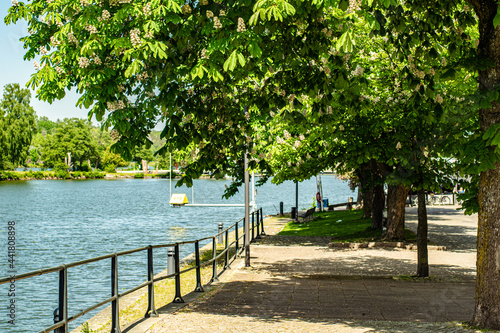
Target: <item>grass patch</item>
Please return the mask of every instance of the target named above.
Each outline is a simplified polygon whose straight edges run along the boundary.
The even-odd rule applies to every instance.
[[[302,223],[290,222],[286,226],[278,235],[299,236],[326,237],[332,237],[332,241],[337,242],[363,242],[376,240],[382,235],[381,231],[371,229],[371,218],[362,219],[362,210],[352,210],[350,211],[338,211],[320,212],[314,213],[315,219],[312,221]],[[416,235],[412,231],[405,229],[405,240],[411,241],[416,239]]]

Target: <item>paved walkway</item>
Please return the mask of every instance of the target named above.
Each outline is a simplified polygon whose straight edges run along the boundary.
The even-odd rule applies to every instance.
[[[474,299],[475,255],[471,247],[474,242],[472,234],[477,224],[477,216],[465,217],[456,213],[451,209],[429,207],[430,239],[434,237],[449,248],[445,251],[429,251],[431,278],[423,281],[411,278],[416,270],[416,251],[396,249],[333,250],[324,245],[325,241],[319,239],[304,246],[304,240],[297,240],[300,245],[284,243],[278,238],[275,246],[270,235],[276,234],[286,222],[274,219],[266,220],[266,240],[251,246],[252,267],[244,268],[241,259],[235,262],[232,269],[223,276],[223,281],[212,290],[180,310],[164,316],[146,332],[203,332],[207,330],[218,332],[392,332],[472,332],[455,323],[470,320],[473,312]],[[410,207],[408,217],[408,226],[413,227],[414,213]]]

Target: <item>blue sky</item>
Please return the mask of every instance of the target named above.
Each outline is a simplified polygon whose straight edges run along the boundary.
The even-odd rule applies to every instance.
[[[8,9],[11,5],[11,0],[0,0],[0,15],[1,19],[0,26],[0,44],[1,48],[0,57],[0,96],[3,96],[3,87],[9,83],[19,83],[23,88],[35,71],[32,62],[23,60],[24,53],[23,44],[18,40],[27,34],[27,23],[23,21],[15,25],[6,26],[3,18],[7,15]],[[38,116],[47,116],[49,119],[54,120],[74,117],[81,118],[87,118],[87,110],[76,106],[78,96],[74,90],[68,92],[65,98],[59,101],[56,101],[51,104],[38,100],[34,91],[32,91],[31,105],[34,107],[35,111]],[[94,117],[93,122],[96,122]]]

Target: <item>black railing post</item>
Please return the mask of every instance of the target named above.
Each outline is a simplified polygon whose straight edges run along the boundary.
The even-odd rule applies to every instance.
[[[235,227],[235,240],[236,252],[235,256],[239,254],[239,232],[238,228],[239,230],[238,222],[236,222]]]
[[[155,307],[154,300],[154,281],[153,258],[153,248],[150,244],[147,251],[148,263],[148,282],[150,283],[148,286],[148,307],[146,312],[145,317],[156,317],[159,315],[158,314]]]
[[[196,240],[195,245],[195,251],[196,271],[196,275],[197,285],[195,289],[196,292],[204,292],[204,290],[201,279],[201,269],[200,265],[201,265],[200,261],[200,257],[199,242],[200,241]]]
[[[261,231],[260,233],[260,222],[261,224],[260,217],[260,211],[258,208],[256,211],[257,230],[257,234],[256,238],[258,239],[262,238],[260,236]]]
[[[279,215],[282,216],[284,215],[283,208],[283,202],[280,202],[280,211]]]
[[[251,236],[251,242],[253,242],[255,238],[255,232],[254,234],[255,224],[255,212],[252,212],[252,219]]]
[[[261,235],[265,235],[263,220],[263,216],[262,207],[258,210],[260,210],[261,230]]]
[[[184,301],[182,297],[181,293],[180,266],[180,262],[179,245],[180,244],[176,243],[174,249],[175,247],[175,296],[173,302],[174,303],[184,303]]]
[[[119,318],[119,307],[118,284],[118,264],[117,260],[118,256],[115,253],[111,260],[111,296],[116,298],[112,301],[111,308],[111,314],[112,318],[111,329],[111,333],[120,333]]]
[[[58,308],[54,312],[54,323],[57,323],[63,321],[64,325],[58,328],[53,332],[57,333],[68,333],[68,325],[67,321],[68,317],[67,304],[68,299],[67,298],[67,270],[66,265],[63,265],[63,269],[59,271],[59,287]]]
[[[229,268],[229,233],[228,229],[226,229],[225,234],[225,259],[224,268]]]
[[[212,244],[213,254],[213,258],[212,267],[213,271],[211,281],[212,282],[218,281],[217,266],[216,260],[217,254],[216,250],[217,248],[216,241],[216,237],[213,237]]]

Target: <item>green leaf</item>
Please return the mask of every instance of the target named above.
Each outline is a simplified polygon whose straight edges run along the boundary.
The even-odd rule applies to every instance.
[[[456,71],[453,69],[451,68],[449,69],[441,75],[441,79],[446,80],[454,79],[455,77]]]
[[[491,145],[494,146],[500,146],[500,131],[497,131],[496,135],[494,137],[491,142]]]
[[[258,44],[254,42],[253,42],[248,46],[248,50],[253,57],[257,57],[258,58],[262,56],[262,51]]]
[[[140,68],[140,61],[136,60],[134,60],[128,67],[125,72],[125,77],[128,78],[134,75],[139,72]]]
[[[493,24],[495,28],[497,27],[500,22],[500,6],[498,6],[497,9],[497,13],[494,18],[493,20]]]
[[[491,91],[488,95],[488,101],[491,102],[496,101],[498,99],[499,95],[498,91],[494,90],[495,91]]]
[[[238,51],[234,50],[225,62],[223,66],[224,71],[232,71],[235,69],[237,62],[237,52]]]
[[[289,15],[294,15],[296,12],[295,8],[289,3],[285,1],[283,4],[284,6],[285,12]]]
[[[237,55],[239,62],[242,67],[244,66],[246,62],[244,57],[241,53],[237,53]]]
[[[351,32],[347,31],[338,39],[336,46],[337,50],[343,49],[344,52],[352,52],[353,50],[353,46],[355,45],[355,41],[354,40]]]
[[[257,22],[261,11],[263,10],[261,9],[259,9],[259,10],[253,13],[249,21],[249,25],[254,26],[252,25],[256,25]]]

